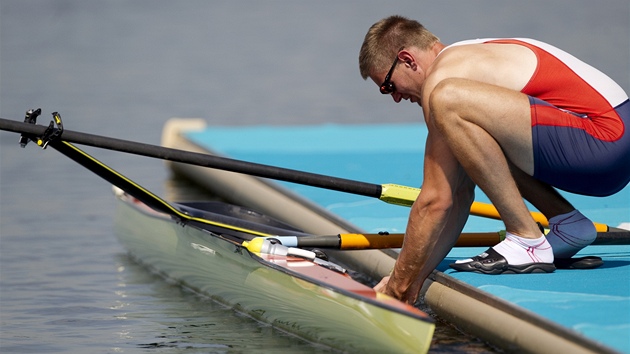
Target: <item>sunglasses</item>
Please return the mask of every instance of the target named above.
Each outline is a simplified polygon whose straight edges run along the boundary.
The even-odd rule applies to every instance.
[[[397,55],[389,71],[386,76],[384,81],[380,86],[380,92],[383,94],[391,94],[395,92],[396,90],[395,86],[393,82],[391,82],[391,77],[394,70],[398,62],[398,55]]]

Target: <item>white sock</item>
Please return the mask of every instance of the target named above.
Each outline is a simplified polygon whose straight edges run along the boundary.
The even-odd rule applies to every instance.
[[[553,249],[554,256],[558,258],[570,258],[583,248],[591,244],[597,238],[597,232],[593,223],[577,210],[575,210],[567,214],[559,215],[549,219],[549,232],[546,236],[548,241]]]
[[[506,238],[501,242],[492,248],[507,259],[508,264],[513,265],[519,265],[531,263],[553,263],[554,259],[554,255],[551,246],[543,234],[539,239],[529,239],[517,236],[506,231]]]

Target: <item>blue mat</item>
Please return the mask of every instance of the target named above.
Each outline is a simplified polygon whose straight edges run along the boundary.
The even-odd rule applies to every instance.
[[[391,183],[420,187],[422,183],[423,152],[427,130],[423,124],[389,124],[381,125],[258,126],[242,127],[210,127],[204,131],[188,133],[187,138],[197,144],[237,159],[378,184]],[[630,352],[630,246],[589,246],[580,255],[598,255],[604,259],[605,265],[595,270],[559,270],[552,274],[491,276],[451,271],[447,265],[457,259],[466,258],[480,253],[486,249],[472,248],[455,248],[438,268],[452,276],[487,292],[516,304],[623,352]],[[376,199],[281,182],[288,188],[369,232],[387,231],[392,232],[405,232],[408,208],[388,204]],[[618,194],[604,198],[587,197],[561,192],[567,199],[591,219],[613,226],[630,222],[630,185]],[[464,231],[496,231],[504,228],[500,221],[471,216]],[[479,189],[475,199],[481,202],[490,202]]]

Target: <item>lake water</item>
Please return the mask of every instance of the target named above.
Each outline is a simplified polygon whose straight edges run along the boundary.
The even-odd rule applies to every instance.
[[[625,0],[600,2],[580,1],[535,1],[506,3],[501,1],[400,1],[396,2],[358,1],[266,1],[60,1],[0,0],[0,117],[22,121],[26,109],[42,107],[41,123],[47,123],[53,110],[60,112],[67,129],[155,144],[159,143],[163,123],[170,117],[201,117],[216,125],[412,122],[422,119],[417,105],[395,104],[359,77],[356,53],[368,27],[380,18],[397,13],[420,20],[446,43],[468,38],[508,36],[533,37],[555,44],[608,73],[630,92],[630,4]],[[4,353],[283,352],[324,352],[328,349],[300,340],[157,277],[131,261],[112,233],[114,201],[109,184],[51,149],[42,150],[32,145],[20,150],[16,134],[0,132],[0,351]],[[87,149],[90,153],[157,194],[185,194],[203,197],[183,181],[174,180],[160,161],[112,152]],[[493,350],[441,324],[431,351],[447,353],[489,352]]]

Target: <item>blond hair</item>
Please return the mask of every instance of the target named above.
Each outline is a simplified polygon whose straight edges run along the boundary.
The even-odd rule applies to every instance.
[[[398,51],[405,47],[409,47],[414,46],[424,50],[430,49],[439,39],[418,22],[398,15],[394,15],[383,19],[371,26],[366,35],[359,54],[359,67],[362,78],[367,79],[371,74],[377,71],[386,71],[392,64]]]

